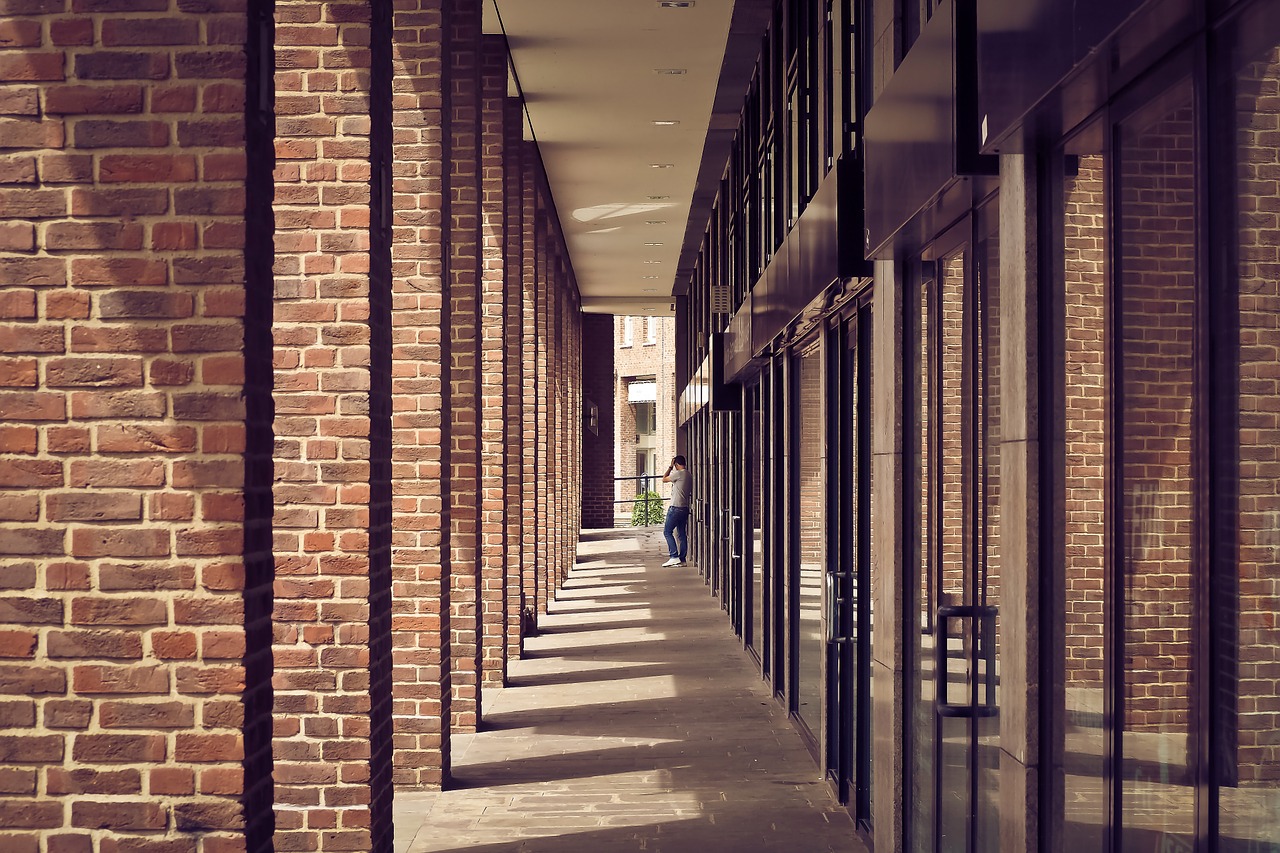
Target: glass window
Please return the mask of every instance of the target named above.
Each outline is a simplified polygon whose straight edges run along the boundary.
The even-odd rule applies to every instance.
[[[936,565],[935,496],[933,467],[938,463],[935,445],[936,428],[933,422],[936,340],[932,305],[936,283],[933,276],[933,263],[924,262],[914,312],[919,324],[915,337],[918,373],[917,382],[916,428],[912,440],[918,465],[916,522],[914,526],[916,562],[916,577],[907,597],[911,696],[909,714],[910,825],[909,848],[914,853],[932,853],[934,846],[934,827],[935,671],[933,572]]]
[[[1125,673],[1118,708],[1122,730],[1122,850],[1167,850],[1172,843],[1192,847],[1195,814],[1194,779],[1197,723],[1192,672],[1193,536],[1194,478],[1192,444],[1193,345],[1195,294],[1195,132],[1193,87],[1187,78],[1120,124],[1117,136],[1119,339],[1119,432],[1114,449],[1119,458],[1121,529],[1117,550],[1123,587],[1122,640]]]
[[[1239,444],[1228,474],[1218,482],[1233,490],[1234,534],[1222,544],[1215,574],[1221,644],[1214,657],[1218,802],[1217,807],[1222,851],[1280,851],[1280,618],[1280,350],[1280,212],[1275,204],[1280,191],[1280,43],[1280,16],[1273,8],[1242,22],[1232,70],[1235,164],[1235,219],[1232,230],[1238,277],[1228,292],[1237,352],[1232,374],[1220,383],[1232,393],[1215,409]]]
[[[1063,413],[1055,440],[1063,459],[1058,499],[1063,507],[1056,584],[1063,606],[1053,699],[1058,741],[1051,748],[1056,766],[1062,767],[1063,813],[1058,850],[1105,850],[1106,798],[1103,787],[1105,738],[1104,719],[1104,568],[1103,513],[1105,493],[1103,442],[1105,418],[1104,329],[1105,310],[1106,158],[1095,152],[1101,147],[1086,142],[1064,157],[1059,213],[1061,229],[1060,390],[1056,409]]]
[[[795,514],[797,550],[793,593],[797,595],[796,606],[799,657],[796,668],[795,708],[802,722],[816,735],[821,729],[823,688],[822,660],[825,650],[822,611],[825,570],[825,476],[822,381],[824,367],[820,342],[815,342],[796,358],[795,450],[796,504]]]

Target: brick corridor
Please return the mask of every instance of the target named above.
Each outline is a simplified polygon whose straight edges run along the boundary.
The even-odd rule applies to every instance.
[[[764,687],[693,567],[658,569],[666,554],[659,529],[584,532],[577,565],[541,623],[542,635],[528,640],[526,657],[512,664],[510,686],[489,696],[480,733],[454,737],[454,789],[441,793],[396,793],[395,853],[460,851],[518,851],[522,853],[607,853],[611,851],[742,853],[760,851],[865,853],[846,812],[836,804],[800,739]]]

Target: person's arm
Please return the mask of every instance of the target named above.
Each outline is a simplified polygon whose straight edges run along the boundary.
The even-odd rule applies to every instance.
[[[668,468],[662,477],[662,482],[667,483],[671,482],[670,477],[671,472],[674,467],[674,461],[669,464]]]

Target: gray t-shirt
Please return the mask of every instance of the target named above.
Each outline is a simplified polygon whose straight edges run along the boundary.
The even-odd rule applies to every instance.
[[[672,486],[671,505],[677,507],[688,507],[692,479],[688,470],[674,469],[667,476]]]

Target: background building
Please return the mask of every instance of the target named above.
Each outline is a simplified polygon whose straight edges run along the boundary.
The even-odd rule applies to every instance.
[[[667,499],[670,488],[661,484],[661,477],[676,453],[676,400],[675,371],[677,359],[673,317],[629,316],[615,317],[615,357],[617,424],[617,478],[616,487],[617,523],[623,525],[631,523],[633,505],[629,500],[646,487]],[[636,477],[649,478],[637,482]]]

